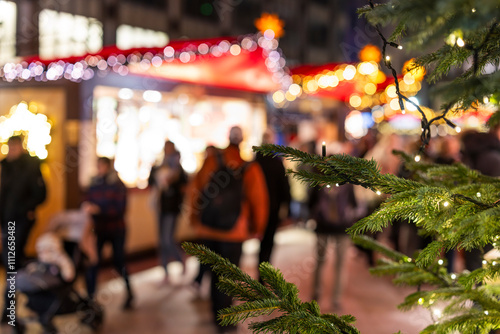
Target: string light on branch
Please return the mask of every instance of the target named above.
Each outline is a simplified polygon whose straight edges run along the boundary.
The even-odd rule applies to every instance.
[[[447,207],[451,204],[447,201],[445,201],[443,204],[444,207]]]
[[[440,318],[442,317],[442,311],[440,309],[435,308],[432,312],[435,317]]]
[[[452,273],[450,276],[451,279],[454,280],[458,277],[457,276],[455,273]]]
[[[419,162],[421,160],[421,156],[420,155],[416,155],[414,158],[415,162]]]
[[[444,262],[441,258],[439,261],[438,259],[438,264],[441,265],[443,265]]]
[[[462,47],[466,46],[465,45],[465,43],[463,39],[459,37],[456,41],[457,46]]]
[[[403,48],[403,46],[398,44],[394,42],[388,42],[389,45],[400,50],[404,49]]]

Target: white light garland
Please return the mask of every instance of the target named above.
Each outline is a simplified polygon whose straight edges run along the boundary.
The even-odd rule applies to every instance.
[[[123,76],[129,74],[128,64],[137,64],[146,71],[151,67],[159,67],[166,62],[170,62],[176,59],[183,63],[190,63],[203,56],[214,57],[220,57],[224,55],[238,56],[243,52],[255,52],[260,45],[266,66],[274,81],[282,87],[283,91],[287,91],[292,82],[285,67],[286,61],[278,47],[278,41],[268,34],[257,34],[243,37],[240,41],[231,42],[227,40],[223,40],[215,44],[203,43],[196,46],[192,44],[177,50],[171,46],[167,46],[161,51],[156,54],[149,52],[143,53],[135,52],[127,55],[118,53],[104,57],[98,54],[94,55],[89,55],[84,59],[74,62],[67,62],[60,60],[46,64],[41,61],[15,63],[11,62],[0,66],[0,78],[7,82],[17,81],[21,82],[30,80],[43,81],[55,81],[63,78],[75,82],[92,79],[99,71],[106,75],[110,70]]]

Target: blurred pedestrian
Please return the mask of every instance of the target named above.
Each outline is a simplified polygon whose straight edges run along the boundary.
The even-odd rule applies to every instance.
[[[115,268],[123,278],[125,282],[127,293],[126,299],[123,308],[128,309],[132,307],[133,296],[125,261],[125,248],[124,250],[126,232],[125,217],[127,198],[127,190],[125,186],[119,178],[113,167],[110,159],[105,157],[99,157],[97,164],[97,174],[92,180],[86,195],[86,202],[83,204],[86,211],[92,214],[94,229],[96,236],[96,245],[98,257],[98,264],[91,267],[87,273],[87,288],[89,297],[94,297],[96,286],[98,270],[102,262],[102,249],[106,243],[110,243],[113,251],[113,260]]]
[[[500,176],[500,141],[494,132],[482,133],[475,131],[464,132],[461,138],[461,144],[462,162],[471,168],[479,171],[483,174],[489,176]]]
[[[462,162],[472,169],[477,170],[483,174],[489,176],[496,177],[500,176],[500,141],[494,132],[482,133],[472,130],[462,134],[461,143]],[[478,249],[473,249],[469,251],[464,251],[465,266],[467,270],[471,271],[482,267],[483,251],[487,251],[491,249],[491,245],[487,245],[484,250]]]
[[[46,186],[40,170],[40,162],[38,158],[30,156],[23,148],[23,138],[19,136],[11,136],[8,141],[8,152],[6,158],[0,162],[1,169],[0,186],[0,210],[2,250],[2,261],[7,272],[15,272],[24,265],[26,256],[24,248],[36,219],[35,210],[46,198]],[[2,323],[12,320],[9,316],[10,312],[7,308],[13,301],[13,297],[8,293],[9,285],[6,284],[4,303],[4,308],[1,319]],[[9,255],[13,255],[12,259]]]
[[[335,253],[334,286],[331,301],[334,309],[339,310],[341,306],[340,300],[342,292],[344,277],[342,274],[347,252],[350,245],[350,238],[346,232],[346,229],[354,224],[359,215],[353,185],[349,184],[338,186],[335,185],[322,188],[311,188],[309,199],[309,203],[311,215],[316,223],[315,230],[317,238],[316,246],[317,256],[317,262],[313,282],[313,299],[317,300],[320,296],[323,289],[321,278],[329,242],[333,242]],[[346,154],[350,152],[344,144],[343,146]]]
[[[189,191],[189,204],[191,208],[191,222],[199,237],[206,246],[238,266],[242,252],[242,243],[248,239],[262,236],[268,216],[268,198],[264,175],[259,165],[255,163],[247,163],[241,158],[239,146],[243,139],[242,129],[238,127],[231,127],[229,135],[229,146],[222,150],[218,150],[214,156],[207,156],[201,169],[194,178]],[[210,295],[212,301],[213,321],[218,325],[217,319],[218,311],[231,305],[233,299],[217,289],[218,278],[216,275],[212,275]],[[230,195],[230,198],[221,199],[222,195]],[[219,204],[224,210],[217,210]],[[223,203],[216,203],[219,198]],[[227,201],[232,201],[229,205]]]
[[[159,249],[161,265],[165,271],[164,283],[169,283],[169,278],[167,266],[172,261],[182,262],[185,271],[184,256],[178,244],[174,239],[174,234],[176,229],[178,216],[181,211],[187,180],[187,176],[180,163],[180,154],[176,149],[174,143],[170,141],[166,141],[164,147],[164,157],[162,163],[152,169],[149,180],[155,199],[155,206],[157,211],[159,240]]]
[[[262,153],[257,153],[255,161],[259,164],[264,174],[268,191],[269,203],[269,208],[266,229],[260,245],[259,259],[259,263],[266,262],[270,262],[272,251],[274,244],[274,236],[281,221],[280,212],[286,211],[285,216],[288,217],[289,207],[291,199],[290,192],[290,187],[283,163],[281,158],[269,155],[265,157]],[[262,144],[271,144],[275,143],[275,133],[269,128],[263,135]]]

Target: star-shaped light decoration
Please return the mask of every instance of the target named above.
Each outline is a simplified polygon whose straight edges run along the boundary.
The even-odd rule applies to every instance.
[[[278,39],[284,35],[284,21],[279,18],[277,14],[263,13],[260,18],[256,19],[254,23],[256,27],[261,33],[266,34],[266,32],[272,31],[274,34],[274,38]]]

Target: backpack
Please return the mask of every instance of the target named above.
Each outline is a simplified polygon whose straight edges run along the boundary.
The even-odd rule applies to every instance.
[[[200,213],[200,219],[202,224],[213,229],[224,231],[228,231],[232,229],[240,215],[241,207],[244,197],[243,175],[248,163],[243,164],[243,166],[235,170],[230,168],[224,163],[222,153],[218,150],[216,156],[217,157],[218,167],[212,174],[208,182],[203,189],[201,193],[201,197],[203,204]]]

